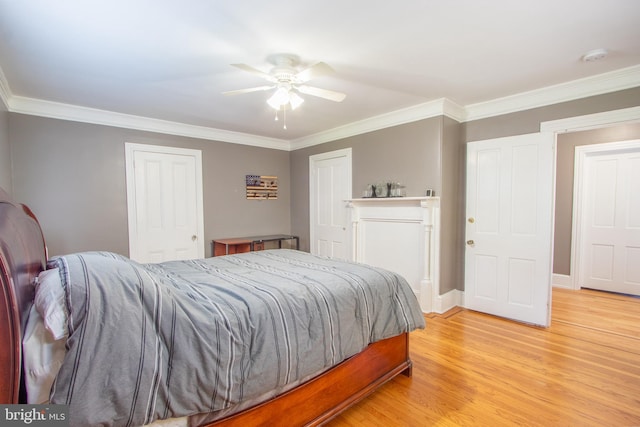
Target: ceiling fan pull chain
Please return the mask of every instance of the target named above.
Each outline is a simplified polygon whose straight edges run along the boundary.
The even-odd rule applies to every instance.
[[[283,108],[283,129],[285,130],[287,129],[286,122],[286,109],[283,105],[282,110]]]

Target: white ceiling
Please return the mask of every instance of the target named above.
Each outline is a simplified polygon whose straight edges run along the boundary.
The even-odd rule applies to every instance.
[[[72,117],[76,114],[94,122],[121,120],[123,127],[141,117],[171,122],[154,122],[156,128],[183,125],[224,139],[238,131],[238,138],[295,141],[395,112],[437,103],[464,107],[603,74],[631,69],[640,86],[640,0],[543,0],[531,1],[497,0],[399,0],[298,1],[288,0],[183,1],[123,0],[96,1],[78,0],[0,0],[0,93],[11,111]],[[274,118],[274,111],[265,103],[269,93],[257,92],[232,97],[220,95],[224,91],[264,85],[260,78],[229,65],[243,63],[268,72],[267,56],[281,51],[299,55],[303,66],[324,61],[337,72],[313,80],[307,84],[348,94],[342,104],[305,95],[305,104],[288,114],[286,131]],[[580,56],[597,47],[610,50],[604,61],[584,62]]]

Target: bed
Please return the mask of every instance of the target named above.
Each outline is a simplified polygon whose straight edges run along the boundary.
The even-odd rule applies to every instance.
[[[0,297],[0,339],[5,344],[0,349],[0,403],[26,403],[23,341],[33,319],[36,282],[46,274],[60,278],[66,291],[65,354],[51,393],[51,403],[69,404],[71,424],[138,425],[166,417],[188,417],[189,425],[231,426],[286,425],[321,425],[399,374],[410,376],[409,331],[425,326],[416,299],[405,280],[391,272],[358,264],[328,259],[293,250],[279,250],[160,264],[141,265],[120,255],[104,252],[87,252],[48,259],[44,238],[35,215],[26,206],[14,203],[0,189],[0,266],[2,282]],[[161,332],[144,345],[135,340],[121,345],[109,338],[131,330],[138,336],[152,330]],[[146,394],[136,400],[148,402],[141,410],[133,409],[131,392],[146,382],[152,383],[154,405]],[[97,391],[84,384],[97,383],[107,398],[100,409],[81,410]],[[370,283],[373,276],[381,276],[390,296],[379,295]],[[138,309],[129,308],[118,293],[133,293],[133,300],[149,305]],[[142,360],[139,349],[130,356],[127,347],[139,347],[165,356]],[[349,292],[335,296],[329,293],[334,277],[345,279],[347,284],[336,287]],[[183,371],[185,353],[190,353],[202,363]],[[171,322],[183,312],[191,326],[187,327]],[[278,277],[278,283],[255,286],[266,277]],[[278,302],[276,293],[294,296],[293,302]],[[129,405],[127,417],[113,415],[122,405]],[[107,372],[105,377],[84,378],[93,371]],[[144,367],[137,370],[125,364],[127,358]],[[354,294],[365,294],[364,303],[351,301]],[[283,338],[283,329],[298,331],[289,338]],[[136,286],[131,289],[126,275],[134,275]],[[156,376],[126,375],[148,370]],[[173,394],[175,388],[188,393],[189,398]],[[224,314],[212,318],[211,307]],[[110,366],[107,370],[76,367]],[[242,310],[251,313],[247,319],[239,315]],[[252,353],[264,346],[268,353]],[[351,326],[352,318],[365,325]],[[213,324],[215,340],[207,329]],[[348,309],[339,312],[337,307],[345,304]],[[87,319],[99,317],[97,325]],[[207,275],[216,278],[207,285]],[[212,367],[227,366],[221,372]],[[218,387],[223,382],[232,389]],[[279,329],[269,329],[276,322]],[[116,296],[107,295],[113,288]],[[305,344],[307,335],[313,339]]]

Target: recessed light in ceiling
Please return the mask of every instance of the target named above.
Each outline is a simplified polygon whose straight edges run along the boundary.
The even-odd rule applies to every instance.
[[[603,60],[608,54],[607,48],[606,50],[602,48],[600,49],[591,50],[582,56],[582,60],[585,62],[593,62]]]

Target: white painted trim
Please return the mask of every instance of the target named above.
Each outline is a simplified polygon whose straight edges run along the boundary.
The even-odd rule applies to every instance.
[[[236,132],[144,117],[85,107],[30,98],[12,96],[10,100],[10,110],[13,112],[73,121],[131,129],[217,141],[290,151],[288,141]]]
[[[628,123],[640,121],[640,106],[622,109],[562,119],[541,123],[541,131],[547,131],[559,133],[563,133],[594,129],[624,123]]]
[[[572,277],[568,275],[557,274],[553,273],[552,285],[553,287],[567,289],[573,289],[573,279]]]
[[[433,307],[433,311],[439,314],[442,314],[453,308],[458,306],[462,307],[464,299],[464,291],[454,289],[442,295],[437,296],[434,302]]]
[[[137,246],[137,240],[132,237],[137,235],[135,178],[134,163],[134,152],[139,151],[189,156],[195,157],[196,191],[197,229],[196,233],[201,243],[198,247],[198,251],[197,258],[205,258],[204,215],[203,184],[202,154],[201,150],[192,149],[125,142],[125,165],[127,200],[128,226],[129,240],[129,257],[133,259],[137,257],[139,250]]]
[[[461,121],[464,117],[464,108],[445,98],[436,100],[384,114],[365,119],[332,129],[290,141],[292,149],[300,149],[365,133],[386,128],[442,115],[452,115],[454,119]]]
[[[530,91],[465,106],[466,112],[466,122],[545,106],[573,100],[636,87],[640,84],[640,64],[618,70]]]
[[[636,87],[640,85],[640,64],[615,71],[479,103],[461,106],[449,99],[442,98],[359,121],[312,135],[292,140],[286,140],[149,118],[13,95],[4,74],[0,68],[0,96],[10,112],[125,128],[225,142],[290,151],[385,128],[438,116],[447,116],[459,122],[465,122],[529,109]]]
[[[580,289],[579,280],[580,251],[579,250],[582,246],[582,236],[580,232],[582,228],[582,207],[583,201],[580,195],[583,194],[583,181],[584,157],[579,153],[578,146],[574,151],[574,164],[572,216],[572,233],[570,253],[570,277],[573,279],[570,285],[570,289]]]

